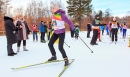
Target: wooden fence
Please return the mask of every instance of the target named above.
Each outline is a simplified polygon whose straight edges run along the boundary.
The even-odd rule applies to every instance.
[[[1,36],[5,35],[5,31],[0,31],[0,36]]]

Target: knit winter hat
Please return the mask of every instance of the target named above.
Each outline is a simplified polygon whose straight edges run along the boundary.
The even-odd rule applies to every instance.
[[[55,1],[56,2],[51,2],[51,7],[53,7],[57,9],[60,9],[61,8],[61,4],[59,2]]]
[[[5,16],[11,18],[12,18],[10,14],[6,14]]]
[[[95,15],[95,19],[100,16],[97,14]]]

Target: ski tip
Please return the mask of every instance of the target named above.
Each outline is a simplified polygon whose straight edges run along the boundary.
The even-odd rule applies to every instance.
[[[56,77],[60,77],[60,75],[59,75]]]
[[[10,68],[13,70],[17,70],[17,68]]]
[[[22,68],[10,68],[13,70],[20,70]]]
[[[69,59],[74,61],[76,59]]]
[[[15,68],[10,68],[13,70]]]
[[[94,51],[90,52],[93,53],[93,52]]]

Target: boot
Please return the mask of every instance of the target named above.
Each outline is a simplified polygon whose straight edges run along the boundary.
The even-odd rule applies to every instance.
[[[94,45],[94,43],[89,43],[92,45]]]
[[[17,54],[20,50],[20,47],[17,47]]]
[[[49,59],[47,60],[50,61],[57,60],[57,57],[55,56],[53,56]]]
[[[26,48],[26,46],[23,46],[23,51],[28,51]]]
[[[14,54],[8,54],[8,56],[14,56]]]
[[[98,40],[101,42],[101,39]]]
[[[94,45],[98,45],[96,42]]]
[[[17,53],[14,53],[13,49],[10,50],[12,50],[12,54],[17,55]]]
[[[117,42],[118,41],[115,41],[115,45]]]
[[[66,59],[64,59],[65,63],[64,66],[65,66],[69,65],[69,61],[66,57]]]
[[[42,40],[42,43],[46,43],[46,41],[44,40]]]

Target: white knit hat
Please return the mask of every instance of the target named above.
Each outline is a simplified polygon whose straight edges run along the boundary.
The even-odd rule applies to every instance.
[[[12,18],[10,14],[6,14],[5,16],[11,18]]]
[[[61,8],[61,4],[59,2],[55,1],[54,1],[52,2],[51,3],[51,7],[53,7],[59,9]]]

